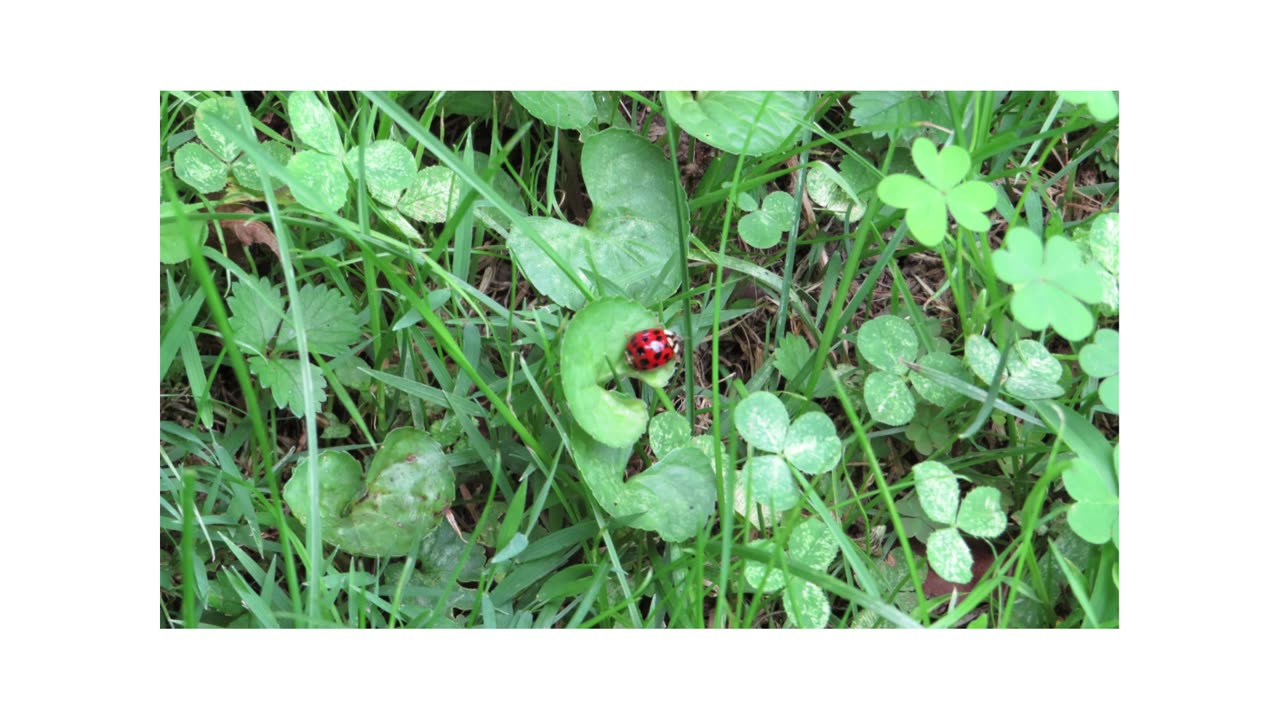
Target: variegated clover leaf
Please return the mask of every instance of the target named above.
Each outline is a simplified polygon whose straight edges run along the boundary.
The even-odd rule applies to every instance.
[[[770,569],[765,563],[747,560],[744,572],[747,583],[757,592],[768,593],[783,591],[783,603],[788,619],[794,626],[802,628],[824,628],[830,617],[830,603],[826,595],[817,585],[792,575],[777,567]],[[792,562],[806,566],[823,573],[836,557],[838,548],[836,540],[819,518],[809,518],[796,527],[788,540],[784,554]],[[775,546],[773,540],[759,539],[749,545],[772,552]]]
[[[927,461],[915,465],[913,469],[919,501],[926,515],[933,521],[948,526],[934,531],[926,541],[928,561],[941,578],[954,583],[967,583],[971,581],[973,558],[966,543],[960,534],[960,529],[975,537],[992,538],[1004,532],[1007,522],[1001,503],[999,491],[991,487],[978,487],[970,491],[961,502],[958,476],[941,462]]]

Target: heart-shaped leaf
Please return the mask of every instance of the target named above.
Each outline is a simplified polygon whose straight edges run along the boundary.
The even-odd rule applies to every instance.
[[[694,94],[682,91],[662,92],[663,103],[677,124],[691,135],[712,146],[731,153],[753,156],[775,151],[793,137],[808,113],[809,107],[805,92],[713,91]]]
[[[990,538],[1000,535],[1006,527],[1007,519],[1000,502],[1000,493],[995,487],[978,487],[970,491],[963,499],[955,522],[958,527],[973,536]]]
[[[610,129],[591,136],[583,143],[582,174],[594,209],[585,229],[552,218],[529,218],[527,225],[572,267],[588,287],[600,288],[603,278],[642,304],[651,305],[669,296],[679,284],[680,275],[670,260],[679,253],[679,212],[669,163],[658,148],[625,129]],[[507,244],[535,288],[563,306],[580,307],[586,299],[571,280],[521,228],[512,230]]]

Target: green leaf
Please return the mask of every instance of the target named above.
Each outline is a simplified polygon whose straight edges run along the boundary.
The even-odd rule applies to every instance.
[[[947,193],[947,208],[960,226],[975,232],[986,232],[992,227],[987,214],[995,207],[997,196],[995,189],[987,182],[971,181],[962,184]]]
[[[231,166],[236,182],[245,189],[257,192],[263,192],[263,186],[256,164],[246,153],[236,159]],[[292,152],[285,144],[271,139],[261,144],[262,149],[271,157],[281,165],[286,167],[292,156]],[[272,177],[273,190],[284,186],[279,179]]]
[[[1089,112],[1100,122],[1109,122],[1117,117],[1119,112],[1118,99],[1114,91],[1061,91],[1060,95],[1063,99],[1074,104],[1082,104],[1087,105]]]
[[[825,572],[826,568],[835,560],[838,550],[838,543],[821,519],[809,518],[798,525],[792,533],[787,544],[787,555],[792,560],[820,572]]]
[[[706,523],[714,508],[716,499],[715,476],[707,456],[697,449],[687,447],[672,452],[645,471],[634,477],[628,484],[636,492],[647,491],[646,513],[628,523],[633,527],[657,532],[661,538],[669,542],[681,542],[694,536]]]
[[[745,242],[754,247],[765,249],[772,247],[780,241],[781,235],[785,230],[789,229],[795,218],[795,210],[791,196],[781,191],[776,191],[767,195],[760,210],[744,216],[739,222],[739,232]]]
[[[1098,391],[1100,399],[1106,408],[1114,413],[1119,413],[1119,380],[1118,375],[1106,379],[1100,385]]]
[[[991,538],[1000,535],[1004,530],[1007,524],[1006,516],[1001,506],[999,489],[991,487],[977,487],[968,493],[961,504],[956,519],[956,526],[975,537]]]
[[[351,554],[373,557],[391,557],[407,555],[419,547],[440,525],[443,510],[455,499],[456,489],[453,473],[439,443],[423,431],[407,427],[394,430],[386,436],[382,448],[374,455],[365,479],[361,480],[359,463],[347,453],[333,450],[322,453],[316,470],[320,484],[320,516],[324,540]],[[293,512],[305,525],[309,523],[310,494],[307,464],[305,460],[296,470],[284,490],[284,496]]]
[[[749,586],[760,593],[771,593],[781,589],[786,586],[786,578],[781,569],[775,567],[766,575],[766,564],[753,560],[746,560],[744,567],[744,578]],[[773,552],[774,543],[766,539],[759,539],[748,543],[748,547],[758,548],[766,552]]]
[[[933,532],[927,540],[927,554],[930,565],[939,576],[950,582],[963,584],[972,581],[972,555],[956,528],[945,528]]]
[[[653,416],[649,423],[649,438],[650,446],[656,458],[661,458],[675,450],[690,445],[692,438],[691,428],[687,419],[682,414],[673,412],[663,412]]]
[[[781,400],[771,393],[757,390],[740,401],[734,411],[734,423],[740,435],[755,448],[771,452],[780,452],[784,450],[789,421],[787,411]]]
[[[611,129],[590,136],[583,145],[582,174],[594,208],[585,229],[552,218],[529,218],[525,225],[535,232],[573,268],[588,287],[600,287],[597,278],[605,278],[643,305],[652,305],[671,295],[679,285],[680,274],[672,270],[671,257],[678,255],[680,211],[670,179],[671,167],[661,150],[627,130]],[[521,228],[513,229],[507,242],[511,251],[536,289],[561,305],[578,308],[586,300],[573,283]]]
[[[906,141],[926,133],[925,123],[943,126],[949,125],[950,121],[940,94],[927,97],[916,91],[869,91],[857,93],[852,97],[850,115],[859,127],[878,126],[887,126],[901,129],[899,136]],[[872,137],[884,138],[890,131],[886,129],[872,130]]]
[[[833,469],[840,460],[842,445],[833,423],[829,417],[821,412],[810,412],[800,416],[791,425],[786,436],[784,453],[788,461],[803,472],[810,474],[816,474]]]
[[[914,414],[915,402],[907,383],[901,376],[883,371],[874,371],[867,376],[864,385],[864,399],[873,420],[886,425],[895,426],[903,425],[910,421]]]
[[[422,169],[400,198],[396,206],[403,214],[420,221],[430,223],[442,223],[447,221],[452,208],[457,206],[461,193],[461,182],[453,172],[446,167],[437,165]]]
[[[586,91],[513,91],[512,95],[517,102],[536,118],[547,124],[557,127],[578,130],[585,128],[596,118],[597,108],[591,93]]]
[[[805,92],[713,91],[694,94],[681,91],[662,92],[663,103],[677,124],[687,132],[714,147],[732,153],[753,156],[765,154],[781,148],[797,131],[808,113],[809,107]]]
[[[307,409],[302,390],[302,372],[310,372],[315,402],[314,409],[318,410],[327,397],[325,390],[327,384],[323,375],[319,368],[301,359],[272,359],[257,356],[250,358],[250,369],[264,388],[271,390],[276,407],[282,409],[287,406],[296,417],[303,417]]]
[[[366,186],[374,199],[386,205],[395,205],[399,199],[402,191],[414,183],[417,178],[417,165],[411,152],[400,143],[389,140],[378,140],[364,147],[363,154]],[[347,154],[344,159],[346,168],[352,179],[358,182],[361,169],[361,148],[357,147]]]
[[[1118,276],[1119,272],[1119,213],[1107,213],[1095,218],[1091,223],[1088,238],[1088,243],[1091,250],[1091,256],[1110,274]]]
[[[1063,474],[1064,486],[1075,502],[1068,512],[1067,520],[1073,531],[1083,539],[1094,544],[1101,544],[1118,539],[1118,496],[1115,492],[1088,461],[1077,457]]]
[[[632,376],[656,387],[664,386],[675,372],[675,363],[670,363],[651,371],[639,372],[630,367],[624,359],[625,344],[631,335],[640,330],[656,326],[654,315],[639,304],[619,298],[606,298],[587,305],[570,320],[561,340],[561,381],[567,403],[575,419],[594,439],[610,447],[630,448],[643,433],[648,423],[648,413],[640,400],[617,391],[607,391],[601,386],[617,376]]]
[[[267,346],[275,336],[284,316],[284,301],[278,289],[265,278],[248,276],[246,280],[232,283],[227,303],[231,315],[229,323],[236,342],[251,349],[256,354],[265,354]]]
[[[946,233],[947,225],[947,219],[945,199],[939,194],[935,193],[907,209],[905,217],[909,230],[918,242],[927,247],[935,247],[941,243]]]
[[[924,400],[941,408],[961,397],[959,392],[936,381],[919,372],[912,372],[909,376],[911,385]],[[947,352],[939,351],[929,353],[919,360],[920,365],[962,380],[966,379],[963,361]]]
[[[1007,361],[1001,391],[1024,400],[1046,399],[1063,395],[1064,389],[1056,383],[1063,373],[1062,364],[1039,342],[1031,339],[1016,341]],[[999,362],[1000,351],[986,338],[975,335],[966,339],[966,361],[977,376],[989,385],[993,382],[994,374]]]
[[[773,365],[783,377],[790,381],[795,379],[813,352],[807,341],[802,337],[793,333],[788,333],[777,345],[773,355]]]
[[[297,91],[289,96],[287,106],[290,123],[296,137],[305,144],[323,153],[333,156],[342,156],[343,149],[337,125],[332,112],[310,91]]]
[[[223,161],[224,168],[240,151],[240,147],[208,122],[209,116],[215,116],[231,127],[240,128],[240,121],[235,100],[228,97],[215,97],[202,101],[195,112],[195,123],[196,134],[213,155]]]
[[[901,174],[893,174],[885,177],[877,186],[877,194],[884,203],[891,206],[901,208],[909,208],[931,199],[938,195],[936,191],[921,179],[911,175]]]
[[[1066,445],[1082,459],[1088,462],[1111,493],[1118,494],[1118,485],[1115,467],[1118,458],[1118,454],[1100,430],[1082,416],[1049,400],[1036,400],[1029,403],[1053,431],[1060,434]]]
[[[1119,370],[1119,333],[1112,329],[1100,329],[1095,333],[1093,341],[1081,349],[1079,356],[1080,367],[1091,377],[1104,378],[1117,374]]]
[[[944,147],[941,152],[927,138],[919,137],[911,145],[911,154],[914,163],[925,180],[936,189],[945,192],[950,190],[959,184],[967,174],[971,165],[968,152],[959,146],[951,145]]]
[[[207,240],[209,231],[207,222],[199,217],[203,204],[184,205],[165,202],[160,204],[160,262],[167,264],[179,263],[188,259],[188,241],[193,239],[197,247],[202,247]],[[184,214],[187,220],[185,226],[178,223],[175,218],[180,213]]]
[[[830,618],[830,603],[825,593],[817,586],[810,582],[793,582],[783,596],[783,604],[789,620],[798,628],[807,629],[816,629],[825,628]]]
[[[1004,246],[993,253],[992,260],[997,276],[1014,287],[1011,309],[1016,320],[1029,329],[1040,332],[1051,325],[1065,340],[1081,341],[1093,331],[1093,317],[1083,303],[1092,304],[1102,300],[1102,288],[1092,263],[1085,263],[1077,246],[1061,236],[1053,236],[1043,248],[1040,238],[1025,227],[1011,229],[1006,236]]]
[[[805,181],[806,190],[813,202],[820,207],[852,222],[861,219],[865,211],[865,207],[858,197],[849,180],[825,162],[817,161],[812,164]]]
[[[771,511],[785,511],[795,506],[802,500],[802,496],[784,460],[776,455],[756,455],[745,462],[741,470],[740,479],[745,497]]]
[[[345,351],[360,338],[362,327],[347,297],[335,288],[306,284],[299,289],[297,301],[307,333],[309,351],[327,355],[335,355]],[[297,341],[291,324],[285,323],[280,331],[280,339],[277,344],[278,350],[297,351]]]
[[[902,360],[913,361],[919,350],[919,340],[909,322],[902,318],[890,315],[882,315],[867,321],[859,328],[856,338],[856,345],[859,351],[868,362],[878,369],[904,375],[908,372],[907,366],[903,364]]]
[[[294,155],[286,166],[291,178],[290,187],[303,205],[318,212],[335,212],[345,206],[349,182],[340,160],[334,156],[308,150]],[[310,191],[310,195],[304,196],[299,193],[298,185]]]
[[[936,522],[950,525],[955,523],[960,501],[960,491],[957,477],[945,464],[935,461],[925,461],[914,466],[913,471],[917,493],[921,506],[928,517]]]
[[[174,155],[174,173],[182,180],[202,194],[221,191],[227,184],[227,165],[206,148],[196,143],[188,143],[178,148]]]

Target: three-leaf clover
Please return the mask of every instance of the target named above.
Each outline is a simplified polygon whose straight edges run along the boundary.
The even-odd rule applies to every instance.
[[[954,583],[969,583],[972,579],[972,555],[960,534],[960,529],[975,537],[990,538],[998,536],[1005,530],[1007,519],[1001,506],[999,490],[991,487],[977,487],[970,491],[961,503],[958,476],[942,463],[935,461],[927,461],[915,465],[913,470],[918,498],[923,509],[931,520],[949,526],[933,531],[926,543],[930,566],[943,578]]]
[[[920,374],[910,370],[904,361],[915,361],[921,350],[918,336],[908,321],[897,316],[885,315],[868,320],[859,328],[856,338],[856,345],[861,356],[877,369],[868,374],[864,383],[863,396],[873,420],[887,425],[898,426],[907,424],[915,414],[915,400],[908,385],[908,380],[926,402],[942,407],[960,396],[955,391]],[[963,372],[962,362],[943,350],[926,353],[919,364],[956,377]]]
[[[826,626],[830,616],[830,603],[825,593],[816,585],[801,578],[793,576],[776,567],[770,570],[766,564],[747,559],[744,571],[746,581],[756,592],[765,593],[783,591],[783,604],[790,623],[801,628],[821,628]],[[837,542],[819,518],[810,518],[797,525],[787,542],[784,555],[793,562],[823,573],[836,557],[838,548]],[[775,545],[773,540],[761,539],[751,542],[750,546],[773,552]]]
[[[1014,288],[1011,308],[1014,318],[1029,330],[1039,331],[1051,326],[1065,339],[1073,342],[1087,338],[1094,328],[1093,316],[1086,305],[1101,302],[1102,290],[1094,264],[1085,262],[1078,247],[1062,236],[1053,236],[1043,245],[1039,236],[1024,226],[1009,230],[1002,247],[993,253],[992,260],[997,277]]]
[[[772,247],[780,241],[782,233],[792,226],[795,218],[795,209],[792,197],[785,192],[775,191],[765,197],[761,206],[757,209],[753,198],[749,195],[740,195],[739,204],[749,211],[739,222],[738,229],[743,240],[753,247],[764,249]]]
[[[802,496],[791,473],[791,468],[810,475],[826,472],[837,465],[841,456],[841,442],[829,417],[818,411],[805,413],[790,422],[786,406],[771,392],[757,391],[742,400],[734,410],[734,423],[739,433],[758,453],[749,458],[740,470],[742,481],[735,498],[739,511],[749,516],[754,516],[754,508],[748,507],[747,496],[764,510],[776,512],[786,510],[800,503]]]
[[[244,154],[236,143],[207,120],[211,117],[216,117],[229,127],[239,127],[240,122],[235,100],[225,97],[215,97],[204,100],[197,106],[194,122],[196,135],[200,142],[184,143],[174,154],[174,171],[177,176],[200,193],[221,192],[227,185],[229,172],[233,173],[238,184],[246,189],[260,192],[263,188],[256,165]],[[269,141],[263,144],[263,149],[281,164],[288,162],[291,154],[285,145],[277,141]]]
[[[940,153],[928,139],[916,138],[911,150],[913,161],[924,179],[900,173],[886,176],[877,187],[879,198],[888,205],[906,209],[906,223],[912,234],[923,246],[936,247],[946,235],[948,210],[960,226],[975,232],[985,232],[992,226],[986,215],[996,205],[997,193],[989,183],[975,180],[962,182],[971,169],[971,158],[965,149],[955,145],[946,146]]]
[[[1065,390],[1057,383],[1063,373],[1062,363],[1052,356],[1042,343],[1032,339],[1024,339],[1016,342],[1010,352],[1002,379],[1001,391],[1024,400],[1048,399],[1062,395]],[[1000,352],[990,340],[977,334],[966,339],[965,360],[976,375],[989,385],[993,382],[999,364]]]
[[[1118,379],[1119,365],[1119,333],[1111,329],[1099,329],[1092,342],[1081,349],[1079,357],[1081,368],[1091,377],[1102,379],[1098,392],[1104,406],[1112,412],[1119,413],[1119,383]]]

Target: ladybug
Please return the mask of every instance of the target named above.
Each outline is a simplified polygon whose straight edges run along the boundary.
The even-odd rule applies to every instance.
[[[679,351],[680,337],[670,330],[658,328],[652,328],[638,332],[631,336],[626,345],[626,356],[629,364],[637,370],[646,371],[660,367],[670,362]]]

